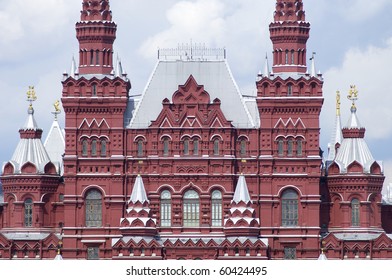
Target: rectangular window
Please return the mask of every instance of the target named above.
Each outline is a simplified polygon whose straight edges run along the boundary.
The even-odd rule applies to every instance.
[[[282,226],[292,227],[293,226],[297,226],[298,224],[298,203],[297,199],[283,199],[282,202]]]
[[[87,259],[90,260],[98,260],[99,258],[99,247],[95,247],[95,246],[93,247],[88,247],[87,250]]]
[[[297,156],[302,156],[303,147],[302,142],[302,140],[298,140],[297,143]]]
[[[197,200],[187,200],[184,204],[184,214],[183,212],[184,217],[183,222],[184,220],[184,227],[199,227],[199,201]]]
[[[222,226],[222,200],[220,199],[214,199],[213,198],[211,208],[212,206],[212,225],[213,227],[217,227]]]
[[[194,155],[198,155],[199,153],[199,140],[197,139],[193,141],[193,153]]]
[[[294,247],[284,247],[284,259],[288,260],[292,260],[296,259],[296,248]]]
[[[167,200],[167,199],[165,200],[161,200],[161,227],[170,227],[171,225],[171,200]]]

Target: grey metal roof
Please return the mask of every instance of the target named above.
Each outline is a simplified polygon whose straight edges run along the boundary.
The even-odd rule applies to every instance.
[[[335,237],[341,240],[352,241],[363,241],[374,240],[378,238],[381,234],[382,233],[332,233],[336,236]]]
[[[334,161],[339,165],[341,173],[346,173],[349,165],[355,161],[362,165],[365,173],[370,173],[371,166],[375,161],[371,153],[364,138],[344,138]],[[352,129],[358,129],[362,128],[360,125],[358,118],[356,114],[356,109],[352,109],[350,118],[345,128]],[[381,162],[380,164],[381,168],[382,166]]]
[[[158,116],[162,109],[162,101],[166,98],[171,100],[173,93],[177,91],[179,85],[183,85],[188,79],[192,74],[196,81],[200,85],[204,85],[204,89],[210,94],[211,100],[218,98],[221,100],[221,108],[226,117],[235,127],[248,128],[252,128],[256,127],[255,122],[250,113],[247,107],[225,59],[218,59],[216,60],[159,60],[145,89],[132,116],[128,116],[131,120],[128,126],[130,128],[147,128]]]
[[[54,120],[51,127],[47,137],[44,143],[44,146],[48,154],[51,161],[56,167],[58,174],[62,175],[63,173],[63,162],[62,155],[64,154],[65,150],[65,141],[64,132],[61,128],[57,120]]]
[[[247,184],[245,178],[245,176],[241,175],[238,180],[234,195],[233,200],[236,203],[243,202],[247,203],[252,201],[251,200],[248,189]]]
[[[145,201],[149,202],[145,189],[143,181],[141,176],[139,175],[138,175],[135,181],[130,199],[129,199],[128,203],[132,202],[135,203],[139,202],[143,204]]]
[[[49,233],[31,232],[14,232],[10,233],[3,233],[3,234],[7,239],[12,240],[42,240],[46,238],[51,234]]]
[[[32,139],[25,139],[21,138],[18,144],[10,161],[10,163],[14,165],[14,173],[17,174],[21,172],[21,168],[25,163],[29,162],[35,165],[39,173],[43,173],[45,165],[50,162],[49,156],[41,140],[36,138]],[[22,129],[25,130],[37,130],[39,129],[36,122],[34,118],[34,110],[29,108],[27,121]]]
[[[336,153],[335,145],[337,144],[341,144],[343,140],[342,130],[341,123],[341,119],[340,115],[337,115],[335,120],[335,124],[331,139],[331,142],[327,145],[329,145],[329,151],[327,159],[327,161],[332,161],[335,159]]]
[[[392,185],[391,183],[388,185],[384,186],[382,193],[382,203],[385,205],[392,205]]]

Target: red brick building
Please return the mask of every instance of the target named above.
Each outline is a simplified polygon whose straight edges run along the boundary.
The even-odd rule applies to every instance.
[[[307,42],[310,30],[301,0],[278,1],[270,31],[273,48],[273,67],[269,70],[267,58],[264,74],[259,74],[256,84],[257,95],[244,97],[236,84],[226,59],[225,50],[191,46],[160,50],[156,66],[141,97],[132,94],[130,79],[123,70],[120,61],[113,62],[113,49],[117,27],[112,18],[109,1],[84,1],[80,21],[75,25],[79,45],[79,66],[74,61],[71,71],[63,77],[62,105],[65,113],[65,134],[55,120],[44,144],[41,140],[42,131],[34,119],[33,102],[36,98],[33,88],[28,91],[30,106],[26,123],[20,131],[20,141],[11,160],[4,165],[2,177],[3,199],[0,203],[0,259],[43,259],[54,258],[59,248],[64,259],[318,259],[322,248],[329,259],[358,258],[392,258],[392,251],[390,231],[392,223],[389,206],[382,206],[381,191],[384,179],[382,164],[373,159],[364,139],[365,129],[359,125],[355,103],[357,91],[352,87],[352,115],[347,126],[342,129],[338,114],[333,145],[324,163],[320,147],[320,129],[319,118],[323,103],[323,76],[315,73],[314,59],[309,71],[307,64]],[[58,105],[54,113],[59,114]]]

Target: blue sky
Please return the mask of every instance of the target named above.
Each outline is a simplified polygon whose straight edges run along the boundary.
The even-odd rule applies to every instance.
[[[321,145],[325,152],[332,132],[335,113],[335,92],[339,89],[344,97],[353,83],[359,89],[358,116],[362,125],[366,127],[366,140],[375,158],[384,162],[387,185],[392,182],[392,113],[390,108],[392,103],[392,85],[390,81],[392,58],[392,18],[386,12],[392,10],[392,1],[388,0],[303,0],[307,19],[312,24],[311,37],[308,43],[308,55],[316,51],[316,68],[324,75],[324,105],[321,117]],[[226,47],[229,64],[237,83],[244,94],[255,92],[255,77],[264,66],[265,53],[271,58],[271,44],[267,27],[273,18],[275,0],[189,0],[185,1],[163,0],[111,0],[114,21],[118,23],[118,30],[115,50],[122,60],[123,66],[132,82],[132,94],[141,93],[155,65],[158,48],[174,47],[179,44],[192,42],[205,44],[211,47]],[[38,98],[34,105],[36,120],[46,136],[52,121],[52,104],[61,97],[61,84],[62,74],[65,70],[69,72],[72,56],[77,56],[78,47],[74,26],[80,15],[81,0],[0,0],[0,77],[0,126],[1,130],[0,163],[10,160],[19,138],[18,129],[23,125],[27,115],[26,92],[30,84],[35,86]],[[349,101],[343,98],[342,109],[342,124],[347,122],[350,106]],[[62,123],[64,115],[59,115]]]

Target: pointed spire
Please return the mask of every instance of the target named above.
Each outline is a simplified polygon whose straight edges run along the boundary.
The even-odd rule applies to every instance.
[[[78,74],[78,72],[74,56],[73,55],[71,65],[70,76],[73,77]]]
[[[54,104],[54,110],[52,114],[56,115],[54,120],[44,143],[44,146],[47,152],[52,163],[54,163],[58,174],[63,175],[63,155],[65,151],[65,138],[64,133],[59,124],[57,117],[61,112],[60,107],[60,102],[56,101]]]
[[[316,75],[315,59],[315,54],[317,53],[313,52],[312,55],[313,56],[309,59],[312,61],[311,70],[311,74],[310,72],[311,77],[315,77]]]
[[[266,53],[265,59],[264,72],[263,74],[265,77],[269,77],[270,75],[270,70],[268,61],[268,57]]]
[[[29,103],[28,113],[28,117],[23,127],[24,130],[37,130],[38,128],[37,124],[34,118],[34,109],[32,104],[37,99],[35,91],[34,86],[29,86],[29,89],[27,93],[27,100]]]
[[[35,92],[34,87],[29,87],[27,94],[27,101],[30,103],[28,111],[28,117],[25,123],[24,127],[19,130],[20,135],[20,139],[18,144],[10,161],[14,164],[15,167],[14,174],[21,173],[21,169],[24,164],[28,162],[35,165],[37,173],[45,173],[45,165],[49,163],[50,159],[45,148],[44,147],[41,140],[42,134],[42,129],[38,128],[37,124],[34,118],[34,110],[32,104],[37,98]]]
[[[131,202],[135,204],[139,201],[142,205],[144,202],[148,202],[149,203],[143,181],[141,176],[139,175],[138,175],[135,181],[131,196],[128,202],[128,203],[132,203]]]
[[[337,146],[340,146],[343,140],[342,129],[341,125],[340,108],[341,104],[340,93],[338,90],[336,93],[336,113],[335,124],[331,139],[331,141],[329,144],[329,149],[327,161],[328,161],[332,162],[335,158],[336,154]]]
[[[122,77],[124,74],[122,66],[121,60],[117,55],[117,65],[115,73],[117,77]]]
[[[242,173],[239,177],[234,195],[233,200],[233,202],[237,203],[243,202],[247,203],[250,202],[252,203],[249,193],[247,185],[245,178],[243,174]]]

